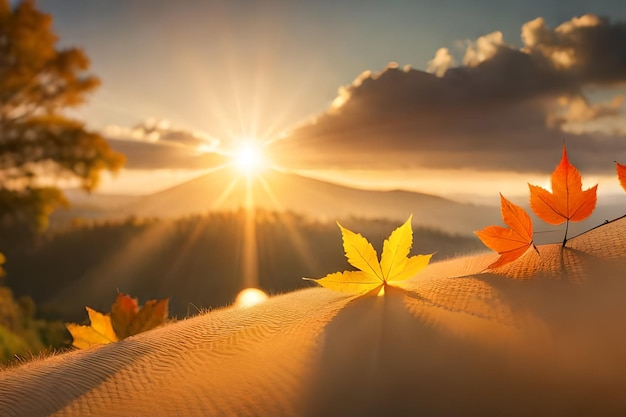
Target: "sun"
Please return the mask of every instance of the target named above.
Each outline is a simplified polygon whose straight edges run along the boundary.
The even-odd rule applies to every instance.
[[[241,144],[241,146],[232,154],[232,162],[233,166],[238,172],[247,176],[250,176],[258,174],[264,170],[267,166],[267,159],[264,153],[262,146],[254,141],[248,141]]]

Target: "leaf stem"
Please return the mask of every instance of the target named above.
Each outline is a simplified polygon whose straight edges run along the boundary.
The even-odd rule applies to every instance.
[[[564,238],[562,244],[562,248],[564,248],[566,244],[567,240],[567,235],[569,223],[569,219],[566,220],[566,225]]]

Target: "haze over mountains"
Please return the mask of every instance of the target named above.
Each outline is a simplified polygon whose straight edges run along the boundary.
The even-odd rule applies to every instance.
[[[414,225],[431,227],[449,233],[468,234],[489,224],[502,224],[498,207],[494,205],[481,205],[459,202],[433,195],[401,190],[386,191],[357,189],[291,173],[275,171],[264,172],[261,178],[236,176],[228,168],[203,175],[162,191],[143,196],[105,195],[101,194],[87,195],[77,192],[70,192],[69,197],[72,202],[72,209],[55,212],[53,221],[64,223],[75,217],[102,219],[122,219],[130,216],[171,218],[214,211],[229,211],[250,206],[273,211],[289,211],[322,220],[332,221],[345,219],[349,217],[380,218],[403,221],[412,213]],[[587,221],[570,225],[570,235],[582,232],[603,222],[623,215],[626,211],[625,199],[600,197],[594,213]],[[534,218],[537,231],[543,232],[535,238],[540,242],[559,241],[560,226],[550,226]],[[532,215],[526,202],[518,202]],[[498,196],[494,194],[493,203],[499,201]]]
[[[450,233],[468,234],[490,222],[497,220],[499,216],[497,207],[462,203],[432,195],[400,190],[386,191],[357,189],[286,172],[268,171],[258,178],[237,177],[227,169],[203,175],[165,190],[145,196],[113,196],[97,195],[87,196],[71,193],[70,198],[73,202],[72,210],[55,214],[57,220],[73,217],[100,218],[116,218],[132,216],[145,217],[163,217],[168,218],[214,211],[234,210],[251,205],[258,208],[275,211],[289,211],[322,220],[335,221],[349,217],[382,218],[403,221],[413,213],[413,224],[431,227]]]

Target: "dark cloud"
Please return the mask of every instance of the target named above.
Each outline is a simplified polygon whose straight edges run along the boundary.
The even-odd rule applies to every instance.
[[[150,119],[131,128],[132,135],[136,138],[142,138],[150,142],[154,142],[176,144],[195,149],[202,147],[208,148],[215,147],[220,143],[215,139],[210,137],[203,133],[172,127],[169,121],[165,120],[160,120]]]
[[[226,158],[222,155],[212,152],[199,152],[187,147],[177,146],[172,146],[167,144],[114,139],[109,141],[112,148],[117,151],[122,153],[126,156],[127,161],[124,167],[128,169],[174,169],[189,170],[213,168],[226,163]]]
[[[187,170],[212,168],[226,163],[226,158],[215,151],[220,142],[201,133],[171,127],[169,122],[161,120],[149,120],[141,124],[130,128],[111,126],[106,129],[104,133],[109,139],[109,143],[114,150],[121,152],[127,157],[126,169],[183,169]]]
[[[544,20],[539,18],[525,24],[522,30],[522,39],[525,45],[524,51],[538,61],[542,60],[548,65],[556,69],[557,73],[565,74],[570,81],[578,85],[591,83],[602,84],[623,82],[626,76],[626,23],[621,22],[611,23],[608,18],[603,18],[593,15],[585,15],[564,23],[553,30],[549,29]]]
[[[441,48],[429,64],[429,73],[391,65],[378,74],[366,72],[357,78],[352,85],[340,88],[339,95],[329,110],[312,121],[302,125],[272,147],[276,162],[293,167],[382,169],[407,167],[468,168],[487,170],[550,171],[558,161],[561,142],[566,140],[578,166],[598,172],[611,170],[614,159],[626,160],[626,137],[597,133],[568,133],[565,127],[568,122],[580,122],[619,114],[623,100],[618,96],[606,103],[591,103],[585,94],[589,87],[610,87],[626,82],[626,24],[586,14],[550,29],[540,17],[522,27],[522,49],[507,45],[498,31],[484,36],[467,46],[462,65],[453,67],[455,60],[447,49]]]

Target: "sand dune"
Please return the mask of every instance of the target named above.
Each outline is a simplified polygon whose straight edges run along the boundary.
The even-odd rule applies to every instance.
[[[540,246],[541,257],[530,251],[522,259],[493,273],[481,272],[495,257],[494,253],[435,263],[400,288],[390,288],[384,297],[355,297],[317,288],[286,294],[249,309],[226,308],[163,327],[114,344],[38,360],[0,373],[0,416],[70,415],[127,416],[191,415],[224,416],[529,416],[626,415],[626,276],[626,219],[620,219],[572,239],[564,250],[558,245]]]

